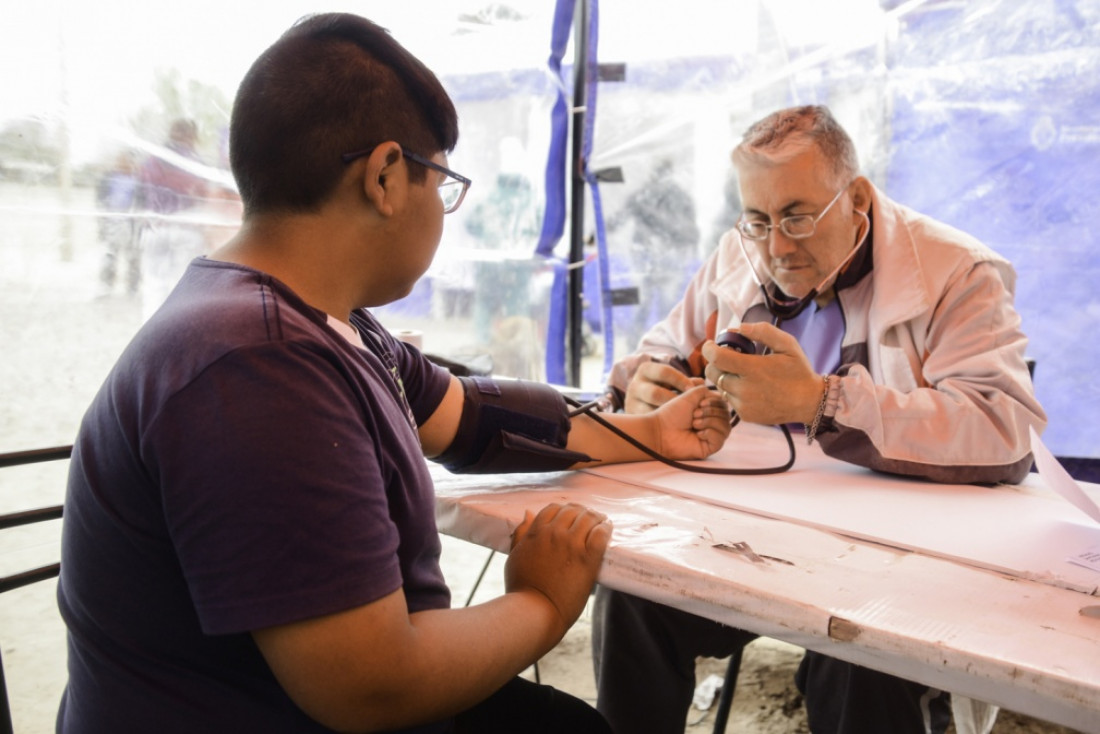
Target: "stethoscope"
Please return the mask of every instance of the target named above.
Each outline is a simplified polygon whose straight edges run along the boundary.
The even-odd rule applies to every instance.
[[[836,277],[851,263],[870,233],[870,221],[867,214],[857,209],[855,211],[866,221],[866,231],[861,223],[860,231],[852,248],[832,272],[828,275],[804,297],[797,299],[782,299],[771,295],[755,267],[746,247],[740,230],[735,227],[739,246],[748,265],[753,279],[762,292],[766,307],[779,321],[786,321],[797,317],[817,297],[830,286]]]
[[[583,404],[568,396],[564,396],[566,403],[574,407],[568,414],[570,418],[585,414],[602,426],[653,459],[673,468],[695,473],[719,475],[761,475],[781,473],[791,469],[795,460],[795,449],[793,440],[787,427],[781,425],[789,450],[789,460],[781,466],[760,468],[736,468],[708,466],[701,464],[692,464],[668,458],[650,448],[604,418],[597,412],[598,400]]]
[[[650,457],[671,467],[695,473],[726,475],[761,475],[781,473],[790,469],[795,461],[795,448],[788,426],[779,424],[789,449],[789,459],[785,464],[773,467],[757,468],[723,468],[687,463],[667,458],[646,446],[600,416],[596,410],[598,401],[583,404],[566,396],[566,401],[574,408],[569,414],[570,419],[582,413],[587,415],[605,428],[637,448]],[[766,305],[775,318],[775,324],[797,317],[852,261],[870,232],[870,220],[866,213],[856,209],[866,222],[866,232],[861,230],[851,250],[836,268],[802,299],[779,299],[770,295],[755,268],[744,244],[740,231],[735,228],[742,253],[747,261],[754,280],[762,291]],[[733,426],[740,419],[735,417]]]

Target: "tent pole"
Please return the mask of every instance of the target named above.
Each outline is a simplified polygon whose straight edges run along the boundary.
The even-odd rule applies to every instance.
[[[577,0],[574,18],[574,89],[572,118],[571,195],[570,220],[570,246],[568,279],[567,328],[566,332],[568,361],[566,376],[570,386],[579,387],[581,382],[581,360],[583,343],[584,223],[584,203],[585,185],[583,151],[585,120],[587,57],[588,0]]]

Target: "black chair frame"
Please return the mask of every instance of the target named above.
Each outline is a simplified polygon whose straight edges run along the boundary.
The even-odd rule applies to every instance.
[[[73,451],[71,446],[58,447],[0,454],[0,468],[68,459]],[[53,506],[21,511],[0,515],[0,530],[41,522],[60,519],[63,513],[63,505]],[[59,562],[5,576],[0,579],[0,593],[59,576],[60,566]],[[3,659],[0,655],[0,732],[7,734],[14,734],[14,730],[3,665]]]

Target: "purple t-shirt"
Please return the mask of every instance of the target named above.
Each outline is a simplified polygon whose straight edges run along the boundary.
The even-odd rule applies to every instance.
[[[58,732],[303,732],[326,731],[296,708],[272,675],[248,632],[364,605],[403,587],[410,611],[449,607],[450,597],[439,567],[440,542],[435,524],[433,489],[415,429],[440,405],[450,375],[387,333],[365,310],[352,319],[369,348],[356,347],[326,324],[326,317],[272,277],[243,267],[202,259],[193,262],[173,293],[128,346],[88,410],[74,446],[64,520],[59,603],[69,630],[69,682],[59,714]]]

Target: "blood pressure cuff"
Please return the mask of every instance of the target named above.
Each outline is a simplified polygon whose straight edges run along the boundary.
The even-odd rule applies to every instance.
[[[558,391],[548,385],[531,381],[494,380],[487,377],[458,377],[464,389],[464,404],[456,436],[451,445],[435,460],[454,473],[503,473],[557,471],[564,470],[579,462],[593,461],[591,456],[565,448],[571,424],[567,404]]]

